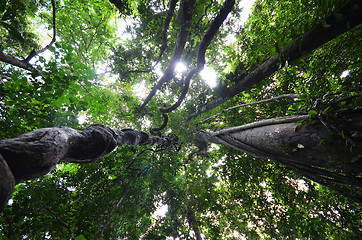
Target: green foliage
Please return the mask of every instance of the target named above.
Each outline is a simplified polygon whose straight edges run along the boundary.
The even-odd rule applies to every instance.
[[[252,14],[243,29],[234,28],[241,11],[237,7],[207,50],[207,65],[215,69],[220,85],[213,90],[198,76],[194,77],[186,101],[175,111],[169,114],[170,122],[162,134],[175,133],[182,144],[182,151],[168,150],[155,153],[144,147],[121,147],[99,161],[84,165],[62,163],[51,173],[41,178],[17,185],[11,204],[0,217],[1,239],[89,239],[164,239],[170,237],[186,239],[194,233],[188,222],[191,211],[194,215],[199,229],[207,239],[281,239],[357,239],[361,231],[360,207],[333,191],[319,185],[280,165],[265,159],[257,159],[242,153],[214,145],[208,146],[196,135],[199,129],[217,129],[241,125],[259,120],[301,113],[312,115],[327,115],[334,110],[362,106],[361,97],[337,100],[360,93],[361,80],[361,25],[329,42],[308,56],[279,71],[274,75],[192,122],[184,123],[184,118],[193,113],[201,106],[222,94],[225,87],[234,84],[226,73],[231,69],[236,76],[246,74],[269,57],[277,54],[313,26],[343,5],[345,1],[324,1],[295,0],[291,1],[257,1]],[[50,54],[38,56],[34,59],[37,68],[44,76],[37,76],[1,63],[0,102],[0,138],[10,138],[38,128],[62,125],[80,129],[89,124],[100,123],[116,128],[131,128],[148,131],[149,127],[161,125],[163,119],[157,109],[175,101],[182,88],[183,76],[179,72],[167,85],[163,86],[145,110],[139,108],[143,101],[136,95],[142,81],[149,90],[159,79],[159,73],[153,67],[159,56],[164,23],[167,12],[166,2],[145,0],[122,2],[125,9],[121,16],[109,1],[57,0],[57,41],[49,50]],[[26,57],[33,48],[38,49],[42,38],[30,22],[52,30],[52,9],[48,1],[1,1],[0,8],[1,25],[13,27],[0,28],[0,50],[21,58]],[[203,0],[196,2],[191,30],[182,59],[189,68],[194,65],[198,46],[210,23],[221,7],[221,2]],[[168,45],[158,65],[162,71],[168,66],[180,24],[175,20],[176,12],[166,36]],[[229,107],[275,97],[287,93],[299,93],[300,99],[286,99],[224,111]],[[165,216],[154,216],[157,207],[167,204],[169,210]],[[235,43],[227,45],[224,40],[228,34],[235,34],[239,40]],[[79,115],[88,119],[83,125],[79,125]],[[206,122],[201,119],[222,113]],[[346,69],[350,75],[340,77]],[[112,73],[102,75],[103,70]]]

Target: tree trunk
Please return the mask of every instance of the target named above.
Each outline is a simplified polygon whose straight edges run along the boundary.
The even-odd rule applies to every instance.
[[[362,196],[359,195],[352,191],[347,191],[351,187],[355,187],[362,188],[362,178],[360,177],[362,173],[362,109],[355,109],[353,110],[342,110],[336,113],[337,118],[316,118],[304,124],[299,123],[300,120],[309,119],[311,116],[305,115],[270,119],[238,127],[229,128],[214,132],[202,132],[203,137],[210,142],[221,144],[246,153],[256,157],[267,158],[283,164],[289,168],[299,172],[308,178],[332,188],[346,196],[352,200],[362,204]]]
[[[201,234],[198,226],[194,212],[191,206],[188,206],[187,209],[187,219],[189,224],[193,231],[194,231],[196,240],[202,240]]]
[[[237,84],[229,87],[223,95],[201,107],[197,111],[186,118],[186,122],[197,116],[213,109],[227,101],[236,95],[244,91],[249,89],[256,84],[270,76],[282,68],[294,62],[302,57],[307,55],[324,44],[362,23],[362,3],[358,0],[352,0],[347,5],[326,19],[326,21],[322,21],[314,26],[311,30],[306,33],[293,43],[282,50],[280,54],[273,56],[265,61],[246,76],[235,80]]]
[[[61,161],[80,163],[86,163],[94,161],[110,153],[116,146],[127,145],[152,145],[159,144],[167,147],[172,146],[174,139],[167,137],[149,137],[147,133],[140,131],[130,129],[116,130],[103,125],[97,124],[89,127],[82,131],[78,131],[71,128],[65,127],[43,128],[21,135],[17,138],[0,140],[0,211],[2,211],[11,195],[14,185],[23,181],[40,177],[50,172]]]

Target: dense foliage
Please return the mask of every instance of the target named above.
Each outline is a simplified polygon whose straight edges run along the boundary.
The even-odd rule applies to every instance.
[[[207,239],[356,239],[362,235],[362,218],[360,206],[332,190],[318,184],[268,159],[260,159],[213,144],[208,146],[196,135],[200,129],[217,129],[241,125],[264,119],[297,114],[301,112],[310,113],[362,106],[361,95],[341,102],[337,99],[361,94],[361,25],[354,28],[292,64],[285,64],[273,75],[210,111],[185,123],[185,118],[202,106],[222,95],[227,87],[235,84],[234,77],[249,73],[268,58],[275,55],[306,32],[345,5],[347,1],[272,0],[256,1],[246,25],[239,22],[243,7],[238,1],[206,51],[206,65],[217,73],[217,87],[210,87],[200,75],[195,75],[185,100],[176,110],[169,114],[169,122],[162,134],[176,134],[182,144],[182,150],[140,147],[121,147],[99,161],[84,165],[69,163],[60,164],[53,172],[41,178],[19,184],[4,213],[0,215],[1,239],[183,239],[193,239],[200,235]],[[178,67],[173,78],[161,87],[145,109],[141,106],[150,89],[154,86],[168,66],[181,27],[177,13],[181,3],[175,5],[175,13],[170,11],[173,1],[140,0],[134,1],[65,0],[55,2],[55,17],[56,41],[47,51],[34,57],[31,62],[37,71],[29,71],[0,61],[0,139],[10,138],[35,129],[61,125],[80,129],[89,124],[100,123],[115,128],[132,128],[147,131],[153,126],[160,126],[164,120],[158,109],[173,104],[180,94],[187,71],[197,64],[197,50],[209,25],[222,7],[223,1],[197,0],[181,61],[188,70],[183,71]],[[8,0],[0,3],[0,51],[24,60],[33,49],[38,50],[51,41],[53,25],[53,9],[50,1]],[[283,94],[301,94],[299,99],[285,99],[233,109],[227,108],[279,96]],[[161,207],[168,207],[165,215],[154,214]],[[169,14],[173,16],[167,29],[165,23]]]

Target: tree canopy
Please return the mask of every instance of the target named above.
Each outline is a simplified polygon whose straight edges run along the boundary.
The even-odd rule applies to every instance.
[[[362,236],[361,121],[362,111],[361,76],[362,6],[360,2],[339,0],[313,1],[308,0],[268,1],[256,0],[246,23],[241,22],[246,1],[182,0],[159,1],[155,0],[99,0],[83,1],[7,0],[0,3],[0,139],[10,139],[37,129],[61,126],[81,130],[92,124],[101,124],[113,129],[136,129],[156,136],[177,139],[172,148],[161,146],[121,146],[99,160],[85,164],[67,162],[59,163],[52,172],[39,178],[19,183],[0,218],[0,239],[268,239],[357,239]],[[325,151],[316,154],[322,159],[328,158],[330,145],[340,154],[332,171],[322,163],[313,170],[266,156],[228,147],[221,135],[234,127],[298,117],[297,129],[318,125],[318,131],[337,139],[338,147],[322,139],[313,145]],[[285,143],[281,150],[291,157],[307,145],[297,145],[296,150]]]

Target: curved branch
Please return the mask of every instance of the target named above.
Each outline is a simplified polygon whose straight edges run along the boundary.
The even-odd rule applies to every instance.
[[[150,129],[150,133],[154,135],[161,136],[161,135],[160,131],[164,129],[166,127],[169,120],[169,118],[167,114],[165,113],[162,114],[163,118],[163,122],[161,126],[159,127],[151,127]]]
[[[189,71],[185,79],[184,87],[181,94],[178,99],[177,102],[168,108],[163,108],[159,110],[163,113],[168,113],[178,108],[186,96],[189,88],[190,82],[193,76],[203,70],[205,63],[205,53],[213,38],[216,34],[224,21],[228,15],[231,11],[235,3],[235,0],[226,0],[218,15],[215,18],[212,23],[211,23],[202,40],[199,47],[197,61],[197,66]]]
[[[182,0],[180,6],[179,13],[178,11],[177,19],[181,26],[176,43],[175,49],[168,66],[164,73],[164,74],[154,87],[153,87],[141,106],[142,108],[146,107],[146,106],[156,93],[162,86],[165,83],[172,79],[175,68],[177,63],[180,59],[182,55],[186,42],[187,38],[189,35],[189,30],[191,26],[193,13],[196,0]]]

